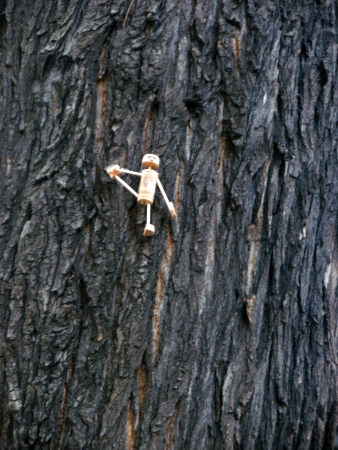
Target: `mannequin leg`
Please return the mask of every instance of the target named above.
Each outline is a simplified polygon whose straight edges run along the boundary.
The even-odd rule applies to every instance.
[[[147,216],[146,225],[144,231],[144,236],[151,236],[154,234],[155,228],[150,222],[151,216],[151,206],[149,203],[147,206],[147,210],[146,214]]]

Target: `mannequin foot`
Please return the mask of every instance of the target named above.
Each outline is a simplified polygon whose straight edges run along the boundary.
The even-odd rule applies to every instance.
[[[155,229],[154,225],[148,224],[146,224],[143,235],[146,236],[152,236],[154,234],[155,230]]]

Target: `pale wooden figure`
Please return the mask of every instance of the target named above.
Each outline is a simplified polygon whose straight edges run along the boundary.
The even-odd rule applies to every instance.
[[[114,179],[114,178],[118,181],[134,195],[139,203],[147,206],[147,216],[146,225],[144,231],[144,236],[152,236],[155,231],[155,227],[150,223],[151,211],[151,206],[153,202],[157,184],[162,194],[167,205],[172,218],[177,217],[173,203],[169,202],[168,198],[158,177],[158,173],[156,170],[159,166],[160,161],[158,156],[153,154],[146,154],[142,160],[142,165],[147,168],[140,173],[120,168],[118,165],[111,165],[105,169],[109,176]],[[118,176],[122,174],[125,173],[140,176],[139,192],[137,193],[126,183]]]

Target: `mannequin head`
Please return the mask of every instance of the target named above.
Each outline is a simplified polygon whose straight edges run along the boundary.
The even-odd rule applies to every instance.
[[[160,161],[159,157],[157,155],[151,154],[145,154],[142,160],[142,165],[147,168],[156,169],[154,170],[158,169]]]

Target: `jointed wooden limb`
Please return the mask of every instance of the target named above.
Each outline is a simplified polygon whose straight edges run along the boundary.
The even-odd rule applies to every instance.
[[[159,179],[157,179],[157,183],[161,192],[166,203],[172,218],[175,218],[176,216],[176,212],[174,206],[172,202],[169,202],[169,200]]]
[[[111,178],[115,178],[115,177],[124,173],[140,176],[143,174],[141,173],[132,171],[125,169],[120,168],[119,165],[112,165],[110,166],[109,166],[105,169],[108,174]]]
[[[155,226],[150,223],[151,217],[151,205],[149,204],[147,204],[147,214],[146,225],[144,231],[144,236],[151,236],[153,235],[155,231]]]
[[[120,169],[121,174],[122,173],[125,173],[133,175],[142,176],[142,173],[132,171],[125,169]]]
[[[115,175],[114,178],[118,181],[127,189],[137,198],[138,198],[138,194],[126,183],[117,175]]]
[[[149,203],[147,206],[147,219],[146,223],[149,224],[150,224],[151,216],[150,218],[151,214],[151,206]]]
[[[110,177],[117,180],[137,198],[138,198],[138,194],[126,183],[118,176],[124,173],[141,176],[143,174],[136,172],[135,172],[120,168],[118,165],[113,165],[111,166],[110,166],[105,169],[106,171]]]

